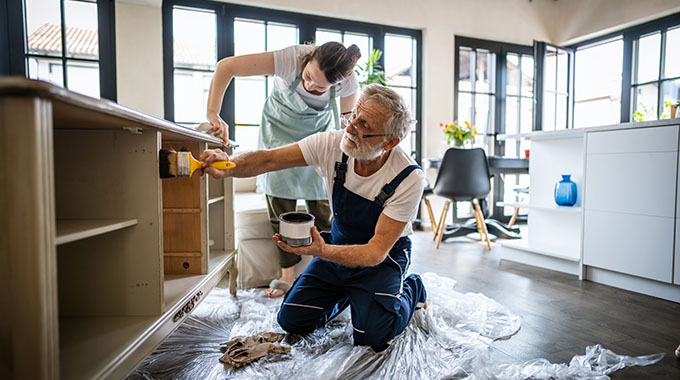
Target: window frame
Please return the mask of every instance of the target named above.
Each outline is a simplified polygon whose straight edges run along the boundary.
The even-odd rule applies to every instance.
[[[162,7],[164,86],[164,99],[165,119],[174,120],[174,88],[172,67],[173,63],[172,8],[176,6],[215,10],[217,20],[217,60],[234,55],[233,36],[234,36],[233,23],[236,18],[259,20],[270,22],[296,25],[299,29],[298,42],[315,41],[316,28],[366,34],[373,39],[373,49],[380,49],[383,53],[380,63],[384,68],[384,38],[386,34],[394,34],[408,36],[416,40],[416,96],[415,106],[416,110],[414,117],[417,121],[414,130],[416,140],[413,153],[417,162],[421,162],[422,130],[422,31],[418,30],[342,19],[235,4],[220,3],[208,0],[164,0]],[[220,115],[229,126],[229,136],[235,136],[235,116],[234,112],[235,96],[234,86],[230,84],[225,93]]]
[[[0,53],[4,58],[0,60],[0,75],[16,75],[28,77],[28,66],[27,61],[29,57],[43,56],[27,53],[26,7],[24,0],[7,0],[6,7],[0,7],[0,25],[7,25],[0,29]],[[115,101],[117,100],[115,34],[115,0],[97,0],[98,36],[99,57],[96,61],[99,65],[100,97]],[[96,62],[92,60],[86,60],[75,58],[66,58],[66,51],[62,48],[60,57],[53,57],[61,60],[63,69],[63,82],[68,89],[66,61],[79,61]],[[61,13],[62,46],[64,46],[65,33],[64,12],[64,0],[60,0]]]
[[[534,57],[534,68],[536,65],[533,46],[523,45],[473,38],[455,35],[454,40],[454,97],[453,102],[454,120],[458,120],[458,105],[460,65],[460,48],[465,47],[475,49],[483,49],[495,54],[495,74],[494,129],[492,135],[493,141],[489,144],[485,144],[488,150],[488,155],[504,156],[505,152],[505,141],[497,140],[497,135],[505,133],[506,96],[507,66],[506,53],[514,53],[520,56],[527,55]],[[510,217],[503,215],[503,207],[496,206],[495,201],[504,198],[504,186],[500,176],[493,176],[493,193],[492,197],[494,204],[490,207],[493,211],[491,217],[501,221],[509,221]],[[534,84],[537,77],[534,76]],[[534,89],[534,99],[536,94]],[[534,130],[534,124],[531,129]]]
[[[575,93],[574,83],[575,63],[575,55],[576,49],[571,47],[565,47],[539,41],[534,41],[534,57],[535,61],[534,84],[534,118],[532,131],[540,131],[544,130],[543,126],[544,80],[545,55],[548,47],[555,49],[555,51],[561,51],[567,54],[567,64],[566,93],[560,93],[556,88],[552,95],[557,99],[558,95],[565,95],[567,98],[565,121],[564,129],[568,129],[573,128],[574,93]],[[557,86],[559,75],[557,68],[560,60],[556,59],[555,81]],[[556,123],[557,117],[556,106],[554,120]],[[554,128],[549,131],[556,131],[561,129]]]
[[[659,78],[655,81],[645,83],[658,83],[657,102],[657,119],[662,111],[662,107],[659,107],[662,101],[661,96],[661,82],[668,80],[677,79],[675,78],[664,78],[663,66],[665,62],[665,36],[668,29],[680,26],[680,12],[679,12],[648,22],[619,30],[608,34],[569,45],[568,47],[575,50],[581,47],[588,46],[619,37],[623,38],[621,101],[621,113],[619,122],[622,123],[630,122],[632,118],[634,109],[633,103],[635,99],[632,92],[634,88],[640,84],[633,84],[633,78],[635,75],[635,57],[636,53],[634,43],[639,38],[657,31],[662,31],[660,56],[659,61],[660,69]],[[572,113],[572,122],[569,128],[573,128],[573,122],[574,118]],[[572,105],[575,98],[572,95]],[[574,65],[579,65],[576,61]],[[572,106],[572,112],[574,111],[574,107]]]

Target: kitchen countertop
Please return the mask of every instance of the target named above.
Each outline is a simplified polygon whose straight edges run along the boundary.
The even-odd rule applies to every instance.
[[[532,140],[547,139],[578,138],[583,136],[585,133],[616,130],[623,129],[642,128],[659,127],[680,124],[680,118],[667,119],[639,122],[630,122],[610,125],[581,128],[571,128],[562,130],[550,131],[537,131],[528,133],[516,134],[502,134],[497,136],[497,140],[518,139],[534,139]]]

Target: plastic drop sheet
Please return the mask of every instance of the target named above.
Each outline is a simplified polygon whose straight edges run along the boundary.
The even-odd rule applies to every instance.
[[[276,322],[276,315],[282,299],[267,298],[263,289],[239,290],[237,299],[230,297],[227,289],[215,288],[194,311],[191,316],[130,375],[128,379],[325,379],[457,379],[465,380],[490,379],[609,379],[608,374],[627,366],[653,364],[662,359],[663,354],[635,357],[618,355],[597,345],[587,348],[585,355],[575,356],[570,363],[553,364],[542,358],[522,363],[493,363],[488,350],[494,340],[509,338],[520,330],[520,318],[495,301],[481,294],[461,293],[454,290],[456,281],[427,272],[422,277],[428,293],[428,309],[417,310],[404,332],[395,339],[390,347],[381,353],[376,353],[369,347],[353,345],[350,312],[346,310],[325,326],[307,335],[288,334],[281,343],[292,346],[289,353],[266,357],[243,368],[235,369],[218,361],[222,354],[220,344],[238,336],[253,335],[260,332],[284,332]]]

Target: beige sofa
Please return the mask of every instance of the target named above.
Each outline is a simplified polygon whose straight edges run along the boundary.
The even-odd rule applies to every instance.
[[[238,273],[237,284],[239,288],[265,287],[273,280],[281,277],[281,271],[279,267],[277,247],[271,238],[273,233],[266,209],[266,200],[264,194],[251,192],[236,193],[234,198],[235,220],[235,230],[238,254]],[[295,266],[296,276],[300,274],[311,260],[312,256],[303,256],[302,261]],[[304,203],[298,203],[298,209],[304,210]]]

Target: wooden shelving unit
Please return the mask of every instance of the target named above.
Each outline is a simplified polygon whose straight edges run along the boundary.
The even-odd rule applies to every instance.
[[[0,286],[5,304],[13,305],[0,317],[0,353],[0,378],[23,379],[117,379],[125,377],[175,329],[222,277],[229,273],[231,290],[235,294],[235,262],[232,181],[202,177],[159,179],[158,150],[167,144],[191,149],[195,155],[208,148],[220,147],[231,152],[216,138],[126,108],[111,102],[78,95],[46,83],[19,78],[0,78],[0,145],[5,165],[0,165],[0,184],[5,191],[0,196],[3,237],[0,259],[5,263],[0,269]]]
[[[57,229],[55,243],[57,245],[64,244],[114,231],[128,227],[134,226],[138,223],[138,219],[115,219],[109,220],[95,219],[91,220],[85,219],[77,220],[57,220],[56,227]]]

